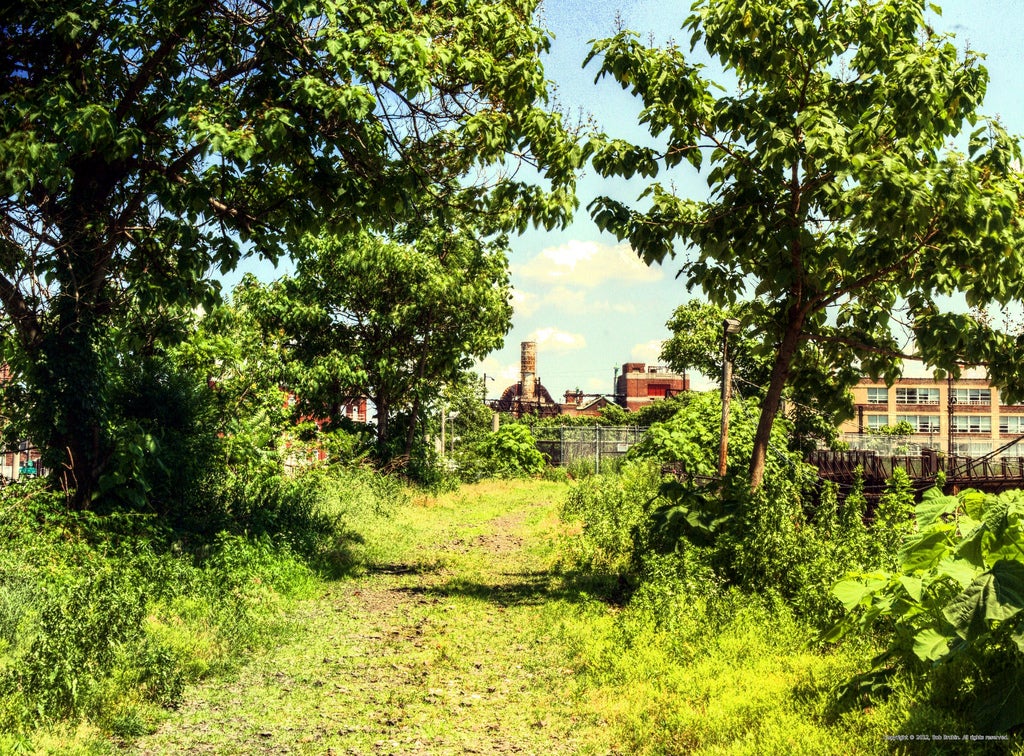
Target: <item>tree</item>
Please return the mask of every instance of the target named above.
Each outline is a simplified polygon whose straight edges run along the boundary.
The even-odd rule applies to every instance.
[[[381,458],[412,454],[418,421],[445,384],[454,382],[477,360],[500,346],[510,326],[511,311],[505,238],[483,242],[466,230],[436,227],[423,231],[414,244],[404,244],[367,232],[339,237],[308,238],[298,254],[296,273],[265,290],[254,289],[250,298],[269,332],[282,332],[287,343],[289,368],[286,379],[308,415],[334,420],[342,401],[367,396],[375,404],[378,448]],[[402,437],[395,439],[395,419],[403,418]]]
[[[722,360],[723,321],[728,317],[743,321],[749,309],[743,302],[723,307],[696,299],[691,299],[675,309],[666,326],[673,335],[663,343],[660,358],[674,371],[680,373],[695,370],[710,378],[721,378]],[[739,333],[729,337],[729,356],[733,364],[733,374],[738,384],[738,392],[744,396],[752,396],[767,378],[770,369],[757,354],[758,339],[756,328],[749,326]]]
[[[759,315],[763,318],[764,312],[748,301],[739,301],[723,307],[698,300],[691,300],[676,308],[666,325],[673,335],[663,343],[660,358],[677,373],[695,369],[712,378],[721,376],[723,321],[727,318],[737,319],[743,324],[740,332],[729,336],[729,356],[733,364],[734,392],[743,397],[762,397],[770,380],[772,368],[771,355],[765,354],[760,336],[769,324],[753,320]],[[837,423],[853,416],[854,409],[849,387],[859,377],[855,365],[836,366],[829,363],[814,344],[805,344],[795,357],[784,396],[790,404],[788,413],[792,422],[793,432],[789,445],[791,449],[814,449],[820,441],[830,446],[837,439]]]
[[[87,506],[118,445],[103,423],[105,397],[117,360],[106,337],[132,297],[144,314],[181,304],[211,306],[218,291],[207,272],[229,270],[250,251],[274,260],[311,228],[352,229],[364,224],[388,229],[401,219],[455,211],[480,213],[492,228],[522,228],[531,221],[556,225],[573,209],[574,166],[579,153],[557,114],[545,110],[546,86],[539,60],[549,40],[532,21],[536,0],[328,0],[315,4],[281,0],[142,0],[136,1],[28,0],[5,5],[0,18],[0,297],[6,354],[21,380],[34,387],[35,404],[22,408],[34,437],[78,506]],[[537,167],[540,186],[513,179],[510,168],[520,161]]]
[[[851,367],[894,381],[904,358],[922,359],[939,371],[958,372],[961,363],[986,364],[991,379],[1016,396],[1024,396],[1024,376],[1011,358],[1012,338],[967,315],[943,312],[942,298],[962,293],[970,306],[1009,302],[1024,295],[1019,145],[994,121],[978,121],[988,76],[973,50],[960,55],[948,37],[934,33],[924,22],[924,0],[701,0],[685,23],[694,50],[700,44],[735,82],[731,95],[676,46],[648,49],[628,30],[595,44],[589,59],[601,58],[598,77],[611,76],[643,101],[641,120],[665,145],[658,150],[599,135],[586,150],[601,175],[652,176],[686,162],[699,170],[707,160],[710,197],[702,201],[683,198],[658,181],[641,194],[651,205],[640,212],[604,196],[589,206],[598,226],[628,240],[649,264],[674,256],[677,242],[689,245],[682,271],[689,288],[699,287],[712,303],[724,306],[751,288],[754,315],[771,368],[752,454],[751,487],[760,485],[771,428],[796,363],[813,342],[826,367],[850,372]],[[948,147],[968,123],[972,126],[966,155]],[[902,348],[903,323],[915,340],[915,349]]]

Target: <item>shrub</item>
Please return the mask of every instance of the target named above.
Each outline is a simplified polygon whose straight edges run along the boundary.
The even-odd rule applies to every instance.
[[[646,523],[660,483],[659,466],[655,462],[644,460],[626,464],[619,475],[597,475],[584,478],[573,485],[562,506],[561,518],[568,523],[579,522],[582,527],[578,535],[569,541],[570,558],[574,566],[596,570],[626,577],[635,575],[646,538]]]
[[[689,558],[703,560],[722,583],[782,596],[799,616],[823,627],[839,618],[842,609],[830,588],[847,570],[880,568],[892,560],[893,541],[907,526],[912,499],[909,478],[899,469],[875,512],[876,528],[865,527],[865,500],[860,489],[853,490],[840,507],[834,488],[818,489],[817,472],[802,462],[798,454],[786,451],[788,424],[783,420],[776,423],[764,480],[757,492],[749,492],[746,475],[757,415],[751,402],[736,401],[730,421],[729,473],[723,480],[717,477],[721,401],[715,394],[695,394],[666,422],[653,425],[644,439],[629,452],[630,465],[647,464],[646,490],[624,473],[622,480],[602,479],[573,489],[563,515],[585,522],[576,547],[591,557],[576,556],[578,562],[636,574],[650,553],[687,553]],[[672,464],[676,477],[658,482],[656,470],[660,464]]]
[[[187,681],[234,665],[248,649],[273,641],[282,625],[280,606],[288,596],[305,595],[313,584],[309,563],[332,571],[358,538],[349,522],[388,516],[408,495],[401,483],[367,470],[353,469],[338,473],[316,468],[295,479],[226,474],[220,500],[213,505],[224,528],[216,532],[172,531],[155,516],[115,510],[106,515],[68,511],[62,493],[48,491],[41,480],[0,489],[0,672],[0,728],[18,742],[38,725],[65,719],[70,725],[84,717],[113,734],[138,735],[148,727],[146,705],[174,705]]]
[[[525,424],[511,423],[500,426],[497,431],[489,433],[480,441],[470,446],[472,454],[464,459],[465,465],[461,471],[465,480],[475,480],[485,477],[513,478],[541,474],[545,465],[544,457],[537,448],[535,440],[530,430]]]
[[[992,496],[969,490],[952,497],[933,489],[916,508],[916,532],[905,533],[896,570],[854,573],[835,585],[835,593],[849,613],[828,633],[828,639],[836,639],[857,629],[868,630],[881,620],[890,622],[893,630],[888,651],[878,660],[877,675],[884,677],[898,664],[936,685],[935,691],[951,707],[972,709],[981,732],[1003,732],[1024,725],[1024,492],[1014,491]]]

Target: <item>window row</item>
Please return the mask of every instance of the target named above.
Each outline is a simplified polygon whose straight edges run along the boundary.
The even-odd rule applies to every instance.
[[[940,403],[940,388],[900,387],[895,389],[895,399],[897,404],[936,405]],[[953,399],[955,404],[978,405],[990,405],[992,401],[992,390],[987,388],[955,388],[953,392]],[[875,405],[888,405],[888,388],[867,388],[867,403]]]
[[[992,417],[987,415],[954,415],[952,421],[952,429],[954,433],[992,433]],[[939,432],[941,423],[941,415],[897,415],[896,423],[906,422],[914,429],[913,433],[930,433]],[[1024,435],[1024,416],[1002,416],[999,421],[999,433]],[[869,430],[878,430],[889,425],[888,415],[880,414],[867,414],[865,418],[865,427]]]

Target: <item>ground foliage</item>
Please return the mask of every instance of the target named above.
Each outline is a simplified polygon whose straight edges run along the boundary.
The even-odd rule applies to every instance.
[[[720,408],[713,393],[695,398],[670,422],[654,426],[618,474],[591,477],[572,486],[562,507],[562,518],[579,528],[565,543],[565,564],[610,578],[637,616],[675,643],[675,633],[688,637],[695,616],[705,617],[726,634],[733,631],[714,612],[758,611],[759,606],[789,620],[808,648],[842,639],[887,647],[872,660],[867,646],[860,646],[854,663],[814,695],[823,697],[819,715],[828,720],[848,718],[858,706],[923,707],[918,714],[904,713],[901,728],[920,728],[919,732],[967,732],[998,736],[1021,728],[1021,619],[1024,615],[1024,536],[1020,531],[1020,492],[986,495],[969,491],[952,497],[933,492],[916,506],[910,479],[898,468],[880,498],[869,507],[858,485],[840,501],[832,487],[808,488],[796,461],[779,454],[756,492],[746,487],[743,465],[753,439],[754,420],[741,412],[730,421],[738,485],[716,479],[715,432]],[[964,753],[1007,742],[958,744]],[[671,476],[662,475],[666,462],[677,463]],[[684,643],[677,653],[692,653]]]
[[[892,630],[887,651],[876,659],[875,680],[884,681],[898,663],[935,682],[937,688],[955,704],[971,709],[982,732],[1003,732],[1024,726],[1024,598],[1024,496],[1019,490],[991,496],[970,489],[952,497],[933,489],[916,508],[916,529],[904,534],[896,563],[887,570],[852,574],[836,584],[834,591],[849,613],[827,636],[836,639],[857,629],[867,630],[882,622]]]
[[[61,493],[47,490],[41,481],[0,489],[0,536],[5,544],[0,570],[0,750],[24,749],[53,729],[84,724],[115,736],[134,737],[154,727],[162,708],[176,706],[187,683],[234,668],[247,653],[277,641],[286,628],[280,613],[289,600],[312,592],[316,573],[339,575],[354,567],[361,544],[351,522],[385,514],[406,500],[403,487],[370,472],[311,472],[296,481],[272,478],[228,482],[216,528],[204,533],[176,530],[156,515],[121,510],[105,514],[68,512]]]

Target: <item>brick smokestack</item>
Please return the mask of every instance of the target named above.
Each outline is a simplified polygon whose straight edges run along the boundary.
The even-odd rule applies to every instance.
[[[532,402],[536,400],[536,342],[521,342],[521,400],[524,402]]]

